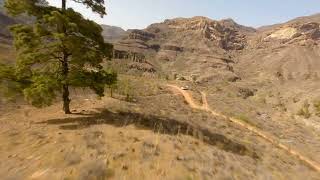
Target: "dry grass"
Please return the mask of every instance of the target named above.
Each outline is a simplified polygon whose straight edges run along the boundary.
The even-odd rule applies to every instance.
[[[134,76],[120,75],[116,87],[113,92],[118,95],[123,96],[126,101],[130,102],[134,102],[137,98],[141,97],[145,97],[159,95],[161,90],[161,85],[160,85],[162,81],[160,81],[154,78],[148,77]]]
[[[9,137],[2,134],[0,138],[1,145],[7,142],[17,143],[16,147],[8,144],[4,147],[4,151],[11,147],[11,151],[1,152],[1,158],[10,157],[6,163],[6,167],[12,168],[16,168],[16,162],[20,159],[30,158],[21,164],[29,166],[27,170],[16,173],[11,172],[4,174],[5,167],[0,164],[0,174],[4,177],[25,177],[36,177],[39,179],[58,179],[62,177],[66,179],[106,179],[110,178],[121,179],[184,179],[189,176],[198,179],[209,178],[213,176],[211,169],[213,167],[219,171],[223,169],[223,165],[214,165],[218,157],[224,157],[225,153],[205,144],[195,138],[181,134],[176,137],[162,133],[160,128],[154,130],[155,132],[145,129],[138,128],[131,125],[116,127],[112,125],[94,125],[72,130],[65,130],[58,127],[71,126],[75,123],[70,123],[63,124],[33,125],[32,129],[25,131],[21,131],[17,134]],[[234,173],[241,177],[246,177],[245,169]],[[20,144],[21,140],[24,142],[33,142],[32,145]],[[41,162],[41,169],[35,164],[31,162]],[[191,165],[197,168],[191,171],[187,168]],[[47,130],[41,131],[42,127]],[[216,156],[210,152],[215,152]],[[206,167],[206,163],[211,165]],[[63,119],[59,120],[62,124]]]
[[[98,101],[82,95],[72,101],[72,108],[83,114],[66,116],[61,113],[59,104],[41,110],[31,108],[29,113],[24,113],[25,109],[8,115],[0,120],[7,123],[0,127],[0,158],[7,159],[5,164],[0,164],[0,176],[9,178],[24,179],[33,175],[41,179],[95,179],[103,178],[110,179],[229,179],[236,177],[240,179],[254,179],[270,177],[274,179],[291,179],[299,175],[297,169],[298,168],[307,173],[309,177],[316,177],[317,174],[278,149],[274,149],[272,145],[238,127],[233,126],[225,121],[216,119],[202,112],[192,111],[181,97],[170,93],[157,81],[151,78],[140,78],[124,76],[120,76],[121,80],[127,80],[131,83],[133,92],[139,100],[134,104],[105,97]],[[246,154],[247,150],[256,153],[267,161],[263,161]],[[202,131],[186,130],[184,123],[191,124]],[[29,167],[24,171],[18,171],[17,163]],[[276,175],[273,171],[281,172]],[[41,162],[41,169],[37,163]],[[172,133],[163,133],[167,130]],[[283,160],[279,162],[279,156]],[[20,162],[21,158],[26,160]],[[248,119],[245,115],[243,119]],[[8,172],[8,168],[13,170]]]

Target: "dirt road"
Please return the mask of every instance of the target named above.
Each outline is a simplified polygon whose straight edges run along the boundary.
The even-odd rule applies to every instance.
[[[183,90],[179,87],[178,86],[169,84],[170,85],[166,85],[171,88],[174,92],[178,92],[183,95],[184,98],[191,108],[206,111],[212,114],[212,115],[221,117],[230,121],[238,125],[243,127],[248,130],[256,134],[269,142],[275,146],[281,149],[282,149],[291,155],[297,158],[304,163],[314,169],[320,172],[320,164],[303,155],[299,152],[291,148],[280,142],[276,138],[261,130],[239,119],[227,116],[210,108],[207,101],[205,92],[201,92],[203,105],[199,105],[195,102],[193,98],[187,91]]]

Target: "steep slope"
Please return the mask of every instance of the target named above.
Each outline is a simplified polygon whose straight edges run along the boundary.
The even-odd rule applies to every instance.
[[[308,118],[307,124],[312,124],[312,126],[318,126],[319,117],[316,115],[318,110],[313,105],[320,101],[319,96],[320,82],[319,84],[320,76],[320,28],[319,26],[320,14],[311,16],[298,18],[289,22],[261,29],[253,36],[249,38],[247,48],[238,57],[238,62],[234,67],[237,74],[247,82],[255,84],[260,84],[257,95],[264,96],[267,103],[271,103],[274,107],[281,106],[286,113],[303,121]],[[301,109],[307,108],[305,114],[301,113]],[[295,115],[300,114],[300,117]]]
[[[310,16],[312,17],[299,18],[266,30],[260,31],[253,36],[250,37],[247,48],[243,52],[244,55],[239,62],[258,67],[263,68],[265,73],[276,74],[291,78],[300,78],[303,76],[318,76],[319,64],[318,60],[319,56],[320,30],[320,22],[314,21],[318,16],[320,20],[320,15]],[[247,63],[255,60],[258,64]],[[245,65],[247,72],[251,72]],[[254,57],[258,56],[258,58]]]
[[[245,48],[247,44],[247,36],[255,32],[254,28],[245,27],[237,24],[233,21],[229,19],[220,21],[215,21],[205,17],[195,17],[191,18],[178,18],[151,25],[143,30],[132,30],[128,36],[115,44],[115,58],[121,59],[125,58],[130,59],[134,62],[138,62],[148,64],[157,71],[172,77],[183,76],[188,79],[192,79],[200,83],[205,82],[210,82],[223,80],[234,81],[238,79],[237,75],[233,71],[231,63],[234,63],[232,56],[234,52],[239,51]],[[136,68],[139,66],[130,66]],[[139,68],[144,70],[144,68]]]
[[[314,22],[320,23],[320,13],[312,15],[309,16],[305,16],[299,17],[289,21],[290,22],[284,23],[282,23],[273,25],[263,26],[257,29],[260,31],[265,31],[269,29],[270,31],[270,29],[278,27],[285,24],[292,23],[301,23],[299,24],[303,23]]]
[[[314,127],[320,127],[319,119],[316,104],[320,100],[319,93],[320,85],[319,81],[320,77],[320,41],[319,14],[313,16],[298,18],[289,22],[258,29],[242,26],[229,19],[218,21],[203,17],[183,18],[177,18],[154,24],[142,30],[131,30],[127,36],[115,43],[115,67],[126,73],[162,77],[168,79],[174,79],[183,80],[192,87],[195,82],[196,86],[209,88],[212,93],[215,87],[220,92],[219,101],[214,101],[214,96],[209,94],[209,100],[213,102],[233,102],[226,106],[219,105],[222,109],[239,109],[238,113],[251,113],[250,107],[254,108],[261,107],[261,111],[265,111],[278,117],[279,114],[291,117]],[[308,112],[304,112],[307,106]]]

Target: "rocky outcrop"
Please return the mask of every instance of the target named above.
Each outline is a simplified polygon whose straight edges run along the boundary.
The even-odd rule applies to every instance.
[[[237,24],[233,21],[229,19],[230,20],[215,21],[205,17],[195,17],[193,18],[179,18],[171,20],[167,20],[164,22],[169,28],[179,32],[193,32],[203,38],[214,44],[219,47],[226,50],[240,50],[244,48],[246,44],[246,34],[255,32],[253,28],[246,28]],[[155,30],[155,25],[149,28]],[[156,30],[160,31],[161,27]]]
[[[204,17],[195,17],[193,18],[179,18],[167,20],[163,22],[150,25],[145,30],[128,30],[128,35],[114,44],[116,50],[114,54],[116,59],[129,59],[133,62],[138,58],[141,62],[139,63],[130,63],[130,68],[148,72],[155,72],[155,70],[146,67],[155,67],[151,64],[156,64],[158,68],[163,68],[161,71],[177,70],[177,74],[194,74],[201,75],[201,73],[206,72],[206,75],[198,78],[204,80],[200,82],[236,81],[240,79],[233,71],[233,66],[234,60],[227,55],[230,53],[236,53],[244,49],[247,45],[247,36],[255,32],[255,29],[239,25],[230,19],[219,21],[212,20]],[[143,64],[149,62],[149,65]],[[137,54],[142,55],[137,57]]]
[[[238,96],[244,98],[242,99],[246,99],[252,96],[254,96],[256,91],[257,91],[256,89],[252,89],[241,87],[238,89]]]
[[[311,22],[312,23],[307,23],[300,26],[299,29],[301,33],[302,34],[306,36],[306,38],[310,39],[317,40],[320,38],[320,30],[319,23]]]
[[[113,54],[113,58],[116,59],[130,59],[131,58],[131,54],[129,52],[120,50],[114,50]]]
[[[145,60],[146,59],[144,54],[139,53],[135,52],[131,52],[120,50],[114,50],[113,54],[113,58],[116,59],[128,59],[135,62],[144,62]]]
[[[128,39],[136,39],[144,41],[147,41],[155,38],[155,35],[151,33],[141,30],[131,30],[130,34],[128,35]]]
[[[308,42],[312,41],[316,41],[320,40],[320,28],[319,23],[315,22],[311,22],[307,23],[302,23],[286,24],[280,27],[271,30],[264,39],[264,41],[269,42],[275,43],[275,41],[279,41],[283,43],[281,44],[288,43],[294,43],[302,45],[304,45]]]
[[[143,72],[153,73],[157,72],[156,71],[152,64],[145,62],[143,63],[133,62],[129,64],[129,68],[131,69],[135,69]]]
[[[115,61],[120,60],[127,60],[129,61],[128,66],[129,69],[133,70],[143,71],[141,72],[155,73],[156,71],[156,70],[152,64],[146,60],[146,58],[144,54],[136,52],[133,52],[121,50],[114,50],[113,55],[113,57]]]
[[[151,49],[157,52],[160,50],[161,46],[158,44],[152,44],[148,47]]]
[[[307,23],[300,26],[299,29],[301,32],[306,33],[312,31],[316,29],[319,29],[319,24],[314,22],[310,22],[312,23]]]
[[[169,44],[161,46],[161,50],[165,50],[172,51],[182,52],[183,51],[183,47],[175,46],[177,45],[167,45]]]

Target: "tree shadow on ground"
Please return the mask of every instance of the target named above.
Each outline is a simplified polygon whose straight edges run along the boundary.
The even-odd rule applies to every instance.
[[[137,128],[151,130],[157,133],[172,135],[176,135],[180,134],[190,136],[197,138],[201,140],[205,143],[216,147],[222,150],[236,154],[249,156],[255,159],[259,159],[259,157],[253,149],[250,149],[244,145],[234,141],[221,134],[211,132],[209,129],[203,128],[186,122],[182,122],[177,120],[153,115],[136,113],[134,112],[123,112],[125,111],[114,112],[104,109],[97,109],[101,112],[84,116],[76,117],[72,117],[57,119],[53,119],[41,122],[38,124],[59,125],[59,129],[68,130],[76,130],[80,129],[87,128],[93,125],[106,124],[111,125],[117,127],[122,127],[130,125],[135,125]]]

